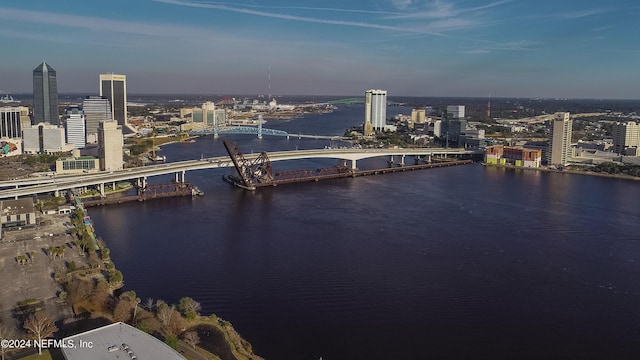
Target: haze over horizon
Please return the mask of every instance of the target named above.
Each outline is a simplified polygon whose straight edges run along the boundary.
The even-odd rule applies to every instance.
[[[638,99],[640,76],[635,66],[640,56],[640,47],[636,40],[640,30],[635,24],[640,6],[630,0],[603,1],[455,0],[380,0],[343,2],[336,0],[297,2],[278,0],[262,6],[255,2],[223,2],[176,0],[155,0],[92,2],[70,0],[63,2],[17,2],[0,6],[0,34],[6,49],[0,69],[0,93],[28,93],[32,91],[32,70],[44,60],[57,70],[59,93],[98,93],[98,74],[111,72],[127,75],[127,92],[141,94],[221,94],[334,95],[363,94],[367,88],[387,89],[389,96],[512,97]]]

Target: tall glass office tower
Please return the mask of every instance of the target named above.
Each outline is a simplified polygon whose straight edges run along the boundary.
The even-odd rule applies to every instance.
[[[33,83],[34,125],[43,122],[58,126],[59,125],[58,102],[56,71],[49,65],[43,62],[33,70]]]
[[[124,75],[108,74],[100,74],[100,95],[108,99],[111,105],[111,118],[117,121],[119,125],[124,127],[127,123],[127,107],[126,76]]]

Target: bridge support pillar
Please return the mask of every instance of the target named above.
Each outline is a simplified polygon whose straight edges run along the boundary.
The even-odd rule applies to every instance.
[[[401,159],[400,166],[404,166],[405,164],[405,156],[404,153],[401,157]]]
[[[394,158],[393,155],[390,155],[390,157],[388,161],[387,160],[388,166],[389,167],[393,167],[394,162]]]
[[[100,183],[99,186],[99,190],[101,197],[105,198],[105,183]]]

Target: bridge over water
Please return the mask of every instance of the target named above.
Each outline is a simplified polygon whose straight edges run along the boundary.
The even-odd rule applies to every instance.
[[[136,168],[131,168],[117,171],[94,173],[27,179],[20,181],[0,181],[0,199],[8,199],[47,193],[56,193],[70,189],[96,186],[104,196],[105,186],[113,185],[114,189],[117,182],[127,181],[135,183],[137,187],[145,188],[148,177],[173,174],[176,182],[184,182],[187,171],[233,167],[233,163],[229,156],[222,156],[167,163]],[[404,163],[405,156],[418,156],[427,158],[442,156],[455,156],[459,157],[471,155],[475,152],[469,150],[453,148],[422,148],[400,149],[324,149],[298,150],[271,152],[267,155],[272,162],[278,161],[320,158],[336,159],[348,162],[352,169],[356,168],[358,160],[369,158],[385,156],[390,159],[394,157],[399,159],[398,163]],[[261,154],[249,154],[244,156],[248,161],[255,160]]]

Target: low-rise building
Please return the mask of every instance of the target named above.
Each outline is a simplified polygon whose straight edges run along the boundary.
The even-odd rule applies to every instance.
[[[163,342],[149,334],[122,322],[118,322],[62,339],[64,344],[73,344],[73,346],[66,346],[61,348],[64,358],[68,360],[102,359],[106,360],[113,359],[154,359],[158,360],[169,359],[184,359],[186,358]]]
[[[98,172],[100,169],[100,165],[99,158],[88,156],[84,156],[80,157],[68,157],[58,158],[56,161],[56,174],[76,174],[92,172]]]
[[[15,228],[19,227],[32,226],[36,225],[35,207],[32,199],[28,198],[29,199],[5,200],[0,200],[0,226],[2,229],[7,228]]]
[[[488,164],[506,164],[524,167],[536,168],[541,166],[542,151],[538,149],[529,149],[521,147],[511,147],[499,145],[494,146],[490,146],[486,148],[485,161]]]

